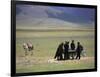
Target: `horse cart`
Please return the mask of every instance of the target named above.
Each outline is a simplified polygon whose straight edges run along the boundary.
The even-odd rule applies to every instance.
[[[69,49],[68,54],[69,54],[69,58],[72,57],[70,58],[74,59],[76,55],[76,50],[73,50]]]

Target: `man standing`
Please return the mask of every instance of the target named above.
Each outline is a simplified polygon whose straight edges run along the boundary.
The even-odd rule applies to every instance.
[[[73,39],[70,46],[71,48],[71,50],[75,50],[75,46],[74,41]]]
[[[74,41],[73,39],[70,45],[71,49],[71,50],[75,50],[75,46]],[[74,58],[74,53],[71,54],[72,58],[73,60]]]
[[[63,43],[61,43],[58,47],[54,58],[57,58],[57,60],[63,60],[63,55],[62,57],[63,51]]]
[[[80,59],[81,57],[81,52],[83,49],[83,47],[80,43],[79,41],[77,44],[76,54],[77,53],[76,59]]]
[[[69,52],[68,54],[69,46],[69,42],[65,41],[64,48],[64,60],[68,60],[69,58]]]

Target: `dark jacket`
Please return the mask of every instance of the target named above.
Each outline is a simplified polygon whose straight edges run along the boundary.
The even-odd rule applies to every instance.
[[[78,45],[76,51],[79,53],[81,53],[82,49],[83,51],[83,46],[82,45]]]
[[[74,50],[75,48],[75,44],[73,43],[71,43],[71,49]]]
[[[66,44],[64,45],[65,53],[68,52],[69,48],[69,44]]]

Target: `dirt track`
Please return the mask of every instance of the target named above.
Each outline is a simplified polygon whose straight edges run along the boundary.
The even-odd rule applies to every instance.
[[[51,58],[49,59],[46,58],[45,60],[40,58],[36,59],[35,57],[30,57],[32,56],[26,57],[23,56],[21,57],[16,58],[16,64],[17,66],[21,66],[25,65],[30,66],[38,64],[45,64],[49,63],[50,64],[54,63],[58,64],[69,63],[73,63],[77,64],[75,63],[85,62],[89,62],[94,61],[94,57],[83,57],[79,60],[73,59],[75,60],[66,60],[58,61],[54,59]]]

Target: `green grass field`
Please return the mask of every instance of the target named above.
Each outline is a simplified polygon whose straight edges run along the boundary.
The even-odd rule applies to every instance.
[[[18,73],[31,72],[35,72],[52,71],[66,70],[87,69],[93,69],[94,67],[94,57],[95,53],[94,44],[95,44],[94,37],[94,32],[93,30],[79,31],[72,31],[74,30],[68,31],[42,31],[44,32],[40,31],[33,31],[25,30],[27,31],[16,30],[16,72]],[[74,39],[75,40],[75,44],[79,41],[80,41],[86,51],[87,56],[86,57],[82,57],[82,59],[80,60],[75,60],[59,61],[60,62],[53,60],[56,50],[58,46],[61,42],[67,41],[72,42],[70,41]],[[30,52],[26,57],[25,54],[24,50],[22,46],[24,42],[29,42],[29,41],[34,45],[34,49],[33,53],[34,52],[32,56],[31,57]]]

